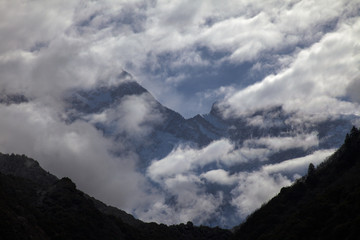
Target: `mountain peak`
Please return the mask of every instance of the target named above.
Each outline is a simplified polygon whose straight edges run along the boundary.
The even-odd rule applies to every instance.
[[[119,83],[115,85],[103,85],[94,87],[90,89],[77,89],[73,90],[65,96],[65,102],[67,103],[68,107],[74,109],[79,112],[86,113],[96,113],[100,112],[105,109],[118,102],[125,96],[138,95],[145,93],[148,93],[148,91],[135,81],[125,81]]]

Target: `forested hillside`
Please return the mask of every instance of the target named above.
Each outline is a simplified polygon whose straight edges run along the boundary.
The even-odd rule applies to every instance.
[[[107,206],[76,189],[75,184],[68,178],[59,179],[43,170],[36,161],[23,155],[14,155],[0,154],[0,239],[117,239],[205,239],[228,239],[231,234],[230,231],[218,228],[202,227],[193,226],[191,222],[184,224],[169,226],[153,223],[145,223],[135,219],[124,212]]]
[[[354,127],[346,137],[345,142],[341,148],[317,167],[310,163],[308,174],[289,187],[283,188],[279,194],[258,210],[248,217],[247,221],[234,229],[234,233],[219,228],[197,227],[191,223],[169,226],[153,223],[145,223],[135,219],[121,210],[109,207],[78,190],[73,182],[68,178],[59,179],[42,169],[36,161],[23,155],[14,155],[0,154],[0,239],[238,239],[242,240],[271,239],[293,240],[300,239],[358,239],[360,222],[360,131]]]
[[[340,149],[319,166],[315,169],[311,164],[307,175],[300,179],[291,187],[283,188],[279,194],[260,209],[255,212],[241,225],[237,229],[234,238],[243,240],[270,239],[292,240],[301,239],[358,239],[360,231],[360,137],[360,131],[354,127],[346,137],[345,142]]]

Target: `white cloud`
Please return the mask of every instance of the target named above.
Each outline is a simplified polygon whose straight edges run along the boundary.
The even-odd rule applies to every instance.
[[[85,117],[92,123],[102,123],[115,128],[114,132],[119,133],[126,133],[128,138],[136,140],[140,140],[145,137],[149,135],[155,127],[161,124],[163,120],[163,116],[159,111],[156,100],[148,93],[144,93],[140,95],[131,95],[123,97],[120,103],[116,107],[107,109],[100,113],[89,115]]]
[[[234,184],[237,180],[237,178],[233,175],[228,175],[230,174],[226,171],[222,169],[215,169],[217,170],[212,170],[207,172],[200,175],[200,177],[204,178],[208,181],[214,183],[216,183],[224,185],[230,185]]]
[[[236,149],[234,145],[226,140],[222,140],[216,141],[201,149],[196,149],[188,147],[180,147],[161,160],[154,160],[147,170],[147,174],[151,179],[159,184],[167,191],[171,194],[176,195],[179,202],[177,206],[182,206],[185,208],[179,214],[185,214],[189,209],[194,210],[189,203],[198,204],[197,199],[207,199],[207,194],[203,195],[206,188],[206,183],[212,183],[227,186],[232,188],[231,193],[232,198],[230,202],[237,210],[240,217],[243,218],[277,194],[282,187],[290,185],[300,174],[304,174],[307,168],[310,163],[318,164],[328,156],[333,153],[334,149],[316,151],[309,155],[301,158],[291,159],[275,164],[268,164],[257,169],[230,174],[226,169],[227,167],[257,160],[267,160],[271,154],[293,148],[300,148],[306,150],[319,144],[317,133],[315,132],[309,134],[301,134],[285,137],[267,137],[245,141],[242,147]],[[214,206],[220,206],[222,202],[220,200],[215,204],[210,212],[214,214],[218,211]],[[213,164],[214,169],[210,170],[205,170],[204,166]],[[208,218],[212,214],[206,214]],[[192,219],[196,219],[194,214]]]
[[[223,195],[219,191],[219,193],[215,195],[189,191],[189,190],[180,189],[173,197],[175,199],[173,203],[168,203],[164,201],[157,201],[145,211],[141,209],[136,209],[135,214],[145,221],[150,222],[154,221],[159,223],[176,224],[185,223],[183,222],[191,221],[198,225],[202,224],[206,224],[209,219],[219,217],[219,207],[222,203],[223,199]],[[199,191],[199,188],[194,190]]]
[[[195,1],[159,1],[155,2],[135,1],[42,1],[22,2],[17,0],[2,2],[0,33],[1,38],[0,55],[0,67],[3,79],[0,88],[10,91],[23,91],[36,96],[58,94],[70,87],[87,85],[116,76],[121,68],[126,68],[161,101],[185,114],[190,110],[183,104],[202,111],[210,107],[199,103],[199,99],[206,97],[201,91],[212,91],[215,87],[206,87],[193,97],[178,91],[179,83],[194,80],[191,75],[176,74],[186,68],[197,69],[208,72],[210,67],[214,71],[225,62],[239,64],[272,55],[270,64],[282,66],[283,52],[289,49],[296,49],[296,45],[306,46],[319,40],[327,32],[338,26],[351,25],[351,16],[355,15],[359,6],[356,1],[312,1],[308,0],[296,1],[243,1],[239,2]],[[347,37],[347,31],[338,31],[338,38],[342,39],[341,45],[351,44],[358,36]],[[339,49],[340,56],[345,58],[350,55],[344,55],[342,47],[337,40],[329,49]],[[330,69],[338,69],[339,64],[334,67],[324,59],[313,59]],[[210,49],[210,54],[203,55],[199,47]],[[212,57],[221,51],[222,57]],[[297,93],[292,87],[290,95]],[[225,85],[219,82],[215,88]],[[299,90],[306,85],[298,84]],[[234,82],[241,81],[234,78]]]
[[[145,179],[141,174],[136,172],[135,167],[137,157],[132,153],[125,152],[121,157],[115,157],[109,153],[114,147],[113,143],[107,139],[91,125],[87,123],[78,121],[68,125],[58,119],[58,115],[54,110],[39,103],[25,103],[18,105],[0,106],[0,113],[1,117],[0,126],[0,151],[6,153],[13,153],[24,154],[39,161],[42,167],[59,177],[68,176],[77,184],[80,189],[97,198],[120,208],[130,210],[135,207],[141,206],[144,204],[151,204],[151,199],[156,196],[147,193],[148,189]]]
[[[329,156],[334,153],[335,149],[329,149],[327,150],[320,150],[306,156],[294,159],[290,159],[282,162],[281,163],[265,165],[253,172],[240,172],[230,177],[237,179],[235,180],[239,184],[231,191],[232,197],[231,202],[237,209],[240,216],[244,218],[263,204],[268,201],[278,193],[282,187],[288,186],[295,180],[305,173],[310,163],[317,165],[324,161]]]
[[[194,174],[188,173],[178,174],[165,178],[161,181],[156,182],[161,186],[161,189],[167,194],[167,198],[160,199],[154,203],[154,205],[150,206],[145,211],[139,208],[134,212],[142,219],[146,221],[153,221],[171,224],[177,224],[192,221],[196,224],[203,224],[210,219],[219,216],[219,207],[223,202],[223,193],[219,192],[212,194],[206,192],[205,182]]]
[[[188,218],[199,223],[201,223],[209,219],[209,217],[217,212],[223,198],[221,193],[215,194],[210,194],[205,192],[204,184],[197,176],[189,174],[179,174],[173,177],[167,178],[164,182],[164,186],[166,190],[176,197],[176,204],[174,208],[179,210],[175,212],[180,215],[176,218],[178,218],[178,223],[187,221]]]
[[[317,132],[314,132],[310,134],[298,134],[294,136],[282,137],[263,137],[258,139],[254,139],[246,140],[244,143],[245,146],[253,146],[255,145],[266,146],[267,149],[271,149],[274,152],[291,149],[294,148],[302,148],[303,150],[307,150],[312,147],[315,147],[319,145],[319,140],[317,136]]]
[[[274,120],[275,119],[264,119],[264,116],[258,115],[257,116],[249,118],[247,118],[247,124],[251,126],[257,126],[265,129],[268,128],[276,126],[281,126],[282,124],[282,122]]]
[[[320,41],[309,48],[302,51],[298,54],[291,65],[278,74],[268,76],[262,81],[246,88],[229,97],[220,105],[225,109],[223,114],[227,117],[233,115],[239,116],[245,113],[250,109],[263,108],[276,105],[282,105],[288,111],[300,111],[309,114],[349,114],[359,112],[359,105],[340,99],[347,96],[347,89],[357,77],[358,73],[358,64],[360,60],[359,47],[357,43],[360,36],[360,20],[353,19],[352,21],[342,24],[336,32],[326,34]]]
[[[122,71],[122,66],[103,51],[99,51],[99,37],[103,38],[107,35],[102,32],[94,36],[82,37],[76,31],[76,20],[83,2],[77,1],[19,1],[2,1],[0,13],[1,17],[0,32],[1,37],[0,52],[0,69],[2,73],[2,80],[0,84],[0,90],[12,93],[23,93],[29,97],[42,98],[44,102],[57,102],[65,90],[76,87],[89,87],[101,81],[110,81]]]
[[[185,67],[198,68],[207,67],[216,68],[224,61],[229,61],[237,64],[256,59],[270,53],[275,55],[272,61],[277,62],[284,57],[277,56],[277,51],[295,47],[299,44],[305,45],[315,42],[323,36],[326,27],[330,28],[338,20],[345,21],[356,8],[356,3],[352,1],[319,1],[315,2],[305,0],[298,2],[269,1],[265,3],[260,1],[224,2],[209,1],[205,3],[200,1],[160,1],[152,3],[142,1],[100,2],[82,2],[75,9],[72,25],[68,26],[71,37],[86,43],[87,49],[104,63],[114,63],[127,69],[141,82],[155,94],[157,98],[165,102],[169,106],[184,112],[184,107],[178,101],[186,102],[194,107],[204,109],[203,105],[195,104],[194,98],[190,99],[176,89],[179,81],[189,81],[193,76],[178,77],[174,72],[182,71]],[[220,61],[204,56],[196,49],[201,46],[216,52],[220,51],[224,54]],[[198,99],[203,94],[196,94]],[[164,60],[163,55],[167,56]]]
[[[328,149],[324,150],[319,150],[309,155],[303,157],[292,159],[287,160],[277,164],[267,165],[262,166],[262,170],[270,174],[273,173],[301,173],[306,172],[307,169],[310,163],[317,165],[324,161],[326,157],[327,157],[334,153],[336,149]]]
[[[147,171],[147,175],[153,180],[159,182],[169,177],[198,170],[210,164],[214,164],[217,166],[231,166],[256,160],[267,160],[267,157],[274,152],[266,148],[256,147],[251,148],[246,146],[236,149],[234,144],[226,139],[221,139],[223,140],[214,141],[204,148],[199,149],[188,146],[180,146],[171,152],[169,155],[162,159],[158,160],[153,160]]]
[[[239,215],[244,218],[249,214],[258,208],[277,194],[282,187],[290,185],[291,181],[287,178],[280,174],[275,174],[271,175],[265,172],[259,171],[253,172],[245,172],[239,173],[238,178],[238,183],[237,187],[233,189],[231,193],[233,197],[231,203],[237,207]]]
[[[224,156],[234,149],[234,146],[227,140],[219,140],[212,143],[202,149],[195,149],[188,146],[181,146],[174,150],[167,156],[160,160],[154,160],[147,170],[148,174],[150,178],[156,181],[160,181],[162,177],[174,176],[174,175],[187,172],[214,162],[220,161],[223,156]]]
[[[58,100],[66,90],[76,87],[89,87],[101,82],[113,82],[123,68],[127,69],[166,105],[187,114],[209,108],[201,102],[224,96],[225,115],[240,115],[250,109],[281,105],[288,111],[302,111],[287,121],[295,123],[309,121],[340,113],[359,113],[359,56],[360,22],[358,18],[359,2],[350,0],[254,1],[112,1],[25,1],[16,0],[0,2],[0,91],[21,92],[36,99],[37,103],[32,103],[0,107],[0,151],[24,153],[39,160],[46,169],[61,176],[70,176],[83,190],[119,207],[133,209],[144,219],[175,223],[192,219],[201,222],[217,214],[217,209],[223,202],[222,193],[210,194],[205,191],[206,181],[227,185],[237,184],[233,192],[233,202],[243,216],[264,202],[282,186],[291,182],[279,172],[297,172],[316,157],[324,156],[328,152],[316,152],[311,156],[265,167],[261,170],[250,173],[231,174],[221,168],[256,160],[265,160],[276,151],[299,147],[306,150],[319,143],[315,134],[252,140],[237,148],[228,140],[219,140],[202,149],[180,146],[165,158],[153,162],[147,172],[147,176],[159,183],[164,191],[177,197],[174,205],[170,205],[164,195],[146,185],[146,178],[135,171],[136,153],[128,151],[119,140],[116,147],[125,151],[124,156],[115,157],[108,153],[116,144],[105,138],[91,125],[80,121],[67,125],[58,119],[56,109],[62,103]],[[114,123],[114,127],[138,139],[147,135],[162,118],[153,108],[153,102],[148,96],[126,97],[115,110],[108,110],[100,114],[91,116],[93,122]],[[239,91],[235,91],[236,85],[244,86],[241,77],[219,75],[220,81],[211,88],[206,82],[199,84],[199,93],[187,95],[181,87],[184,82],[195,81],[191,70],[200,75],[204,73],[215,76],[221,66],[238,66],[244,63],[254,64],[250,69],[255,73],[264,69],[277,69],[260,82]],[[278,124],[259,117],[248,119],[250,125],[272,126]],[[201,170],[212,163],[215,170]]]
[[[276,26],[269,21],[269,16],[264,13],[261,13],[251,18],[241,17],[227,19],[215,24],[211,27],[205,30],[202,35],[202,39],[199,40],[200,43],[208,46],[215,51],[227,51],[231,52],[228,59],[233,62],[240,63],[246,61],[254,60],[259,54],[262,51],[273,48],[279,45],[279,42],[283,40],[283,35]]]
[[[148,176],[155,181],[159,182],[169,177],[194,171],[197,171],[207,165],[214,164],[219,167],[224,166],[232,166],[253,161],[266,161],[270,155],[280,151],[296,148],[301,148],[305,150],[320,144],[316,132],[309,134],[301,134],[290,137],[267,137],[256,139],[246,140],[240,148],[236,148],[234,144],[225,139],[214,141],[207,146],[201,149],[192,148],[189,146],[180,146],[163,159],[153,161],[147,170]],[[212,173],[208,173],[211,175],[203,175],[206,176],[213,176]],[[224,172],[219,173],[224,175]]]
[[[45,44],[62,34],[72,23],[73,9],[77,4],[77,1],[63,1],[55,0],[50,2],[48,1],[25,1],[15,0],[13,1],[2,1],[0,6],[0,29],[1,35],[0,54],[4,55],[10,54],[14,51],[23,50],[29,50],[40,44]]]

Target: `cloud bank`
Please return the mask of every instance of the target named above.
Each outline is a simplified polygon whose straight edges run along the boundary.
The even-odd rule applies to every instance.
[[[321,40],[307,49],[300,51],[289,66],[277,74],[270,75],[263,80],[244,89],[228,97],[220,104],[220,108],[224,108],[224,114],[226,117],[235,116],[239,116],[250,110],[265,108],[276,105],[282,105],[286,111],[301,111],[302,114],[323,114],[327,115],[342,114],[359,114],[359,106],[357,102],[348,101],[347,98],[354,95],[349,86],[357,86],[359,72],[358,65],[360,60],[358,40],[360,36],[360,21],[353,19],[350,23],[342,24],[336,32],[325,34]]]
[[[330,111],[327,106],[332,105],[332,112],[350,112],[351,104],[338,99],[350,95],[356,102],[356,94],[351,93],[351,87],[346,93],[346,88],[359,80],[357,65],[359,58],[357,41],[359,33],[358,12],[360,5],[358,1],[345,0],[297,1],[228,1],[220,3],[216,1],[112,1],[25,1],[3,1],[1,11],[1,26],[0,67],[3,80],[0,84],[0,88],[15,92],[21,91],[34,96],[54,95],[70,87],[92,85],[99,81],[107,81],[126,69],[164,104],[186,116],[207,112],[214,101],[223,96],[227,97],[223,105],[230,106],[224,115],[244,111],[232,105],[240,100],[244,109],[278,103],[291,97],[296,99],[286,104],[288,109],[296,108],[300,101],[306,104],[303,108]],[[231,95],[233,89],[241,91]],[[281,94],[273,94],[278,89]]]
[[[122,98],[120,103],[115,107],[106,109],[102,112],[85,116],[85,119],[94,124],[104,124],[114,129],[113,131],[117,133],[125,133],[127,138],[134,140],[139,141],[150,134],[156,126],[159,126],[162,122],[164,118],[157,107],[157,103],[153,97],[148,93],[144,93],[140,95],[129,95]]]
[[[203,202],[207,206],[202,215],[203,219],[198,219],[191,214],[182,211],[176,214],[184,214],[188,217],[200,222],[215,216],[221,217],[220,205],[231,204],[235,209],[240,218],[244,218],[278,193],[281,188],[290,184],[305,172],[310,163],[317,164],[324,160],[329,155],[333,153],[335,149],[317,151],[307,156],[295,159],[291,159],[275,164],[265,163],[269,156],[282,150],[297,148],[308,149],[319,144],[316,132],[307,135],[301,134],[290,137],[277,137],[271,138],[267,137],[245,141],[242,146],[237,147],[227,139],[215,141],[201,149],[196,149],[185,146],[180,146],[163,159],[153,161],[147,170],[147,176],[168,192],[173,198],[173,202],[167,206],[175,205],[175,209],[183,208],[195,212],[194,206],[198,207],[199,202]],[[230,171],[229,166],[236,166],[247,163],[255,163],[263,160],[264,166],[250,170],[245,164],[239,172]],[[225,187],[213,192],[211,184]],[[222,196],[231,195],[230,199],[225,200]],[[162,214],[154,214],[155,217]]]
[[[39,161],[43,168],[60,177],[68,176],[77,184],[80,189],[108,203],[129,211],[135,207],[151,205],[153,200],[156,196],[151,194],[145,177],[136,171],[137,155],[124,149],[124,154],[120,157],[116,157],[110,154],[111,150],[122,148],[119,143],[115,144],[104,136],[90,124],[83,121],[77,121],[71,124],[65,124],[54,110],[39,103],[22,103],[24,104],[5,106],[0,104],[0,151],[6,153],[18,153],[25,154]]]

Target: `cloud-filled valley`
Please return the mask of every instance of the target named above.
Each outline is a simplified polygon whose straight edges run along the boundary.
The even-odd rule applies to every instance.
[[[333,152],[342,142],[351,125],[360,125],[360,44],[359,1],[312,1],[308,0],[284,1],[140,1],[35,1],[5,0],[0,6],[0,152],[25,154],[39,161],[44,168],[60,177],[70,176],[80,189],[107,203],[128,211],[143,220],[170,224],[191,221],[197,224],[232,227],[272,197],[283,187],[291,184],[305,174],[310,163],[317,165]],[[11,96],[21,96],[19,103],[10,101]]]

